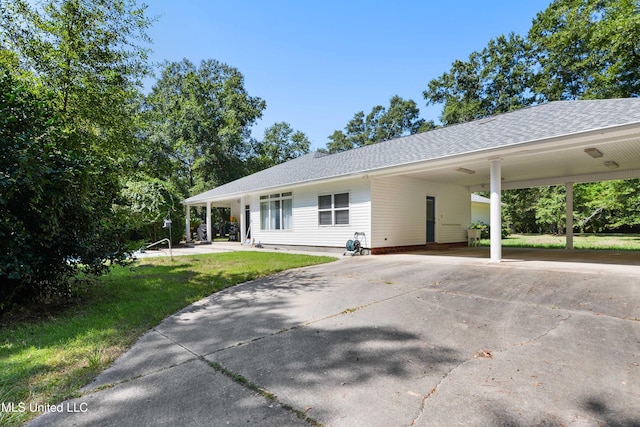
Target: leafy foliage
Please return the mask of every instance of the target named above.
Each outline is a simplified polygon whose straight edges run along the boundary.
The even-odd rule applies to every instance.
[[[285,162],[309,153],[310,149],[310,141],[304,133],[293,129],[288,122],[279,122],[272,125],[265,130],[263,140],[255,144],[255,158],[251,159],[254,164],[252,171],[258,171]]]
[[[450,70],[437,79],[431,80],[423,94],[428,104],[442,104],[444,109],[440,118],[444,125],[455,124],[510,111],[532,104],[536,100],[530,90],[531,69],[532,59],[529,54],[528,41],[512,33],[507,36],[502,35],[490,41],[487,47],[480,52],[472,52],[467,61],[455,60]]]
[[[4,66],[0,68],[0,171],[0,283],[0,310],[15,302],[33,299],[69,295],[78,271],[99,275],[108,268],[106,261],[116,262],[124,258],[125,249],[119,237],[120,228],[111,211],[112,203],[118,192],[117,176],[108,161],[92,150],[84,132],[56,115],[50,103],[50,96],[43,96],[27,81],[18,81]]]
[[[640,227],[640,179],[620,180],[578,184],[574,184],[574,226],[577,231],[597,233],[620,231],[637,231]],[[504,191],[502,197],[505,222],[509,223],[517,233],[566,233],[566,190],[564,186],[545,186],[534,188]]]
[[[246,173],[245,162],[251,151],[250,128],[261,115],[266,105],[262,99],[249,96],[244,86],[244,77],[237,69],[215,60],[205,60],[197,67],[185,58],[179,62],[166,63],[160,77],[145,100],[145,118],[149,157],[145,160],[149,165],[147,170],[164,171],[165,179],[173,181],[180,190],[186,192],[204,191],[241,177]]]
[[[443,110],[440,120],[446,125],[463,122],[510,111],[542,102],[558,100],[627,97],[640,95],[640,8],[635,0],[554,0],[548,8],[536,16],[526,39],[513,33],[492,39],[482,51],[471,53],[467,61],[455,60],[450,70],[437,79],[431,80],[423,94],[427,104],[443,104]]]
[[[174,244],[179,242],[183,234],[182,227],[184,223],[184,215],[181,203],[183,197],[171,183],[157,178],[153,178],[143,174],[139,174],[126,182],[121,192],[121,203],[118,207],[121,214],[127,217],[127,225],[129,232],[127,236],[131,241],[143,240],[147,242],[155,242],[162,238],[169,237],[169,233],[161,228],[165,219],[170,219],[172,223],[171,239]]]
[[[388,109],[380,105],[374,107],[366,117],[363,111],[357,112],[347,125],[344,131],[337,130],[328,138],[332,141],[327,143],[327,152],[334,153],[372,144],[406,135],[413,134],[433,128],[434,124],[419,117],[419,110],[414,100],[405,100],[396,95],[391,98]]]
[[[540,64],[535,70],[535,92],[541,95],[543,100],[552,100],[584,98],[588,99],[626,97],[640,95],[640,9],[636,0],[556,0],[547,9],[536,16],[529,32],[529,39],[532,45],[532,56]]]
[[[575,202],[574,207],[575,226],[582,232],[598,232],[624,230],[636,230],[640,224],[640,180],[634,179],[625,181],[618,180],[576,185],[574,189]]]
[[[480,234],[481,239],[489,239],[490,237],[491,229],[490,224],[487,224],[481,221],[476,221],[471,224],[469,228],[472,229],[476,229],[480,230],[481,236]],[[510,233],[510,230],[507,224],[503,223],[501,230],[501,236],[503,240],[508,237]]]
[[[542,232],[560,234],[565,233],[566,213],[566,190],[564,186],[546,186],[537,188],[536,215],[537,224]]]
[[[520,233],[526,233],[539,232],[539,228],[538,221],[536,217],[536,203],[538,199],[538,188],[529,188],[525,189],[507,190],[502,192],[502,197],[504,222],[510,224],[515,232]]]
[[[129,159],[137,154],[141,144],[135,144],[137,112],[137,86],[148,71],[147,50],[138,44],[150,41],[144,32],[151,22],[144,14],[145,7],[138,7],[133,0],[115,2],[104,0],[51,0],[40,2],[17,0],[0,3],[0,38],[2,70],[2,177],[2,235],[3,253],[0,257],[1,297],[3,306],[15,302],[71,295],[80,279],[104,273],[111,264],[126,260],[124,217],[112,209],[121,189],[121,177],[128,171]]]
[[[2,27],[0,44],[16,54],[23,69],[32,70],[46,89],[55,94],[51,101],[57,110],[90,132],[96,147],[113,157],[135,152],[136,144],[131,144],[135,127],[137,87],[149,70],[147,59],[148,50],[138,44],[150,42],[145,32],[151,22],[144,14],[146,6],[138,7],[134,0],[113,1],[107,0],[50,0],[37,4],[24,0],[1,2],[0,9]]]

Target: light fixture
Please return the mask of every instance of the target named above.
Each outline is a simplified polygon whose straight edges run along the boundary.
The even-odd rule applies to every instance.
[[[593,158],[598,158],[603,157],[603,153],[601,152],[597,149],[592,147],[593,148],[588,148],[584,149],[584,152],[591,156]]]
[[[616,169],[620,166],[614,161],[605,161],[604,164],[607,168],[612,169]]]
[[[475,174],[475,172],[476,171],[461,167],[459,167],[455,169],[456,171],[465,173],[470,174]]]

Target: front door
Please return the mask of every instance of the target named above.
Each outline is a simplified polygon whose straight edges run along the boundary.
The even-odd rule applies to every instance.
[[[427,196],[426,199],[426,243],[435,243],[435,197]]]

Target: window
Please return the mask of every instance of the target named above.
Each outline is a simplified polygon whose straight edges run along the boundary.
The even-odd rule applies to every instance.
[[[322,195],[318,196],[318,224],[322,226],[339,225],[349,225],[349,193],[338,193],[340,194],[326,195]]]
[[[293,228],[292,213],[292,192],[286,192],[260,196],[260,204],[261,230],[284,230]]]

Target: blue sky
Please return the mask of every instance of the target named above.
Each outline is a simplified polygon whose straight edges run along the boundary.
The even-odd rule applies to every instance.
[[[309,0],[283,1],[153,0],[149,2],[148,14],[158,18],[148,33],[154,41],[152,62],[177,61],[186,58],[197,64],[204,59],[216,59],[238,68],[245,77],[245,87],[250,95],[260,97],[268,103],[263,117],[252,130],[253,138],[262,139],[265,128],[276,122],[286,121],[309,137],[313,149],[324,147],[334,130],[343,128],[356,112],[362,110],[368,113],[374,105],[386,106],[393,94],[416,101],[424,119],[438,121],[440,107],[427,107],[422,95],[429,81],[448,71],[452,62],[457,59],[466,60],[471,52],[481,50],[491,38],[512,32],[524,35],[530,27],[532,19],[550,4],[552,0],[493,0],[419,1],[399,0],[389,1]]]

